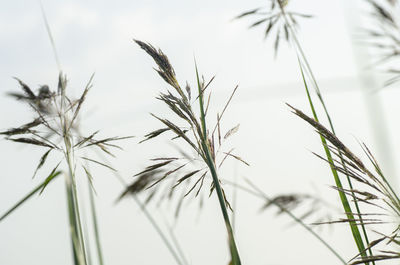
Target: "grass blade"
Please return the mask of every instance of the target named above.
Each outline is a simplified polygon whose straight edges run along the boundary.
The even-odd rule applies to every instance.
[[[0,222],[2,221],[15,210],[18,208],[34,195],[44,188],[47,184],[57,177],[62,172],[58,171],[57,172],[53,172],[47,177],[45,181],[44,181],[36,187],[30,192],[20,200],[0,217]]]
[[[284,20],[286,27],[289,32],[297,54],[303,79],[306,89],[308,100],[313,113],[314,119],[318,120],[317,114],[314,107],[305,79],[303,70],[305,70],[311,81],[318,98],[323,108],[325,114],[329,122],[330,127],[334,135],[335,133],[334,127],[330,116],[320,90],[317,82],[300,43],[297,38],[296,33],[292,25],[289,21],[288,15],[285,10],[284,5],[278,1],[279,7]],[[341,190],[343,186],[340,180],[337,170],[332,166],[333,160],[329,148],[327,148],[325,138],[321,136],[321,141],[328,160],[331,166],[331,170],[334,177],[335,183],[339,191],[340,200],[341,200],[344,211],[346,212],[349,219],[355,219],[351,217],[353,212],[345,194]],[[354,240],[360,253],[365,257],[367,255],[362,251],[365,249],[364,244],[364,240],[368,246],[369,243],[368,238],[363,223],[362,226],[364,239],[361,234],[357,226],[353,223],[349,223]],[[347,178],[349,186],[353,186],[349,177]],[[359,212],[357,201],[355,201],[355,206]],[[342,160],[343,160],[341,154],[340,156]],[[344,162],[341,162],[344,166]],[[368,262],[364,263],[367,265]]]
[[[348,201],[346,196],[343,191],[343,186],[340,180],[339,175],[337,171],[334,166],[334,162],[330,151],[328,147],[326,139],[321,135],[320,136],[321,140],[327,159],[329,162],[332,174],[333,174],[335,183],[338,190],[340,199],[343,207],[348,219],[352,220],[354,219],[353,212]],[[350,228],[355,242],[360,253],[365,249],[363,240],[361,236],[360,232],[355,222],[350,222]],[[310,107],[312,111],[314,119],[318,122],[318,116],[315,109],[308,87],[304,74],[302,65],[299,60],[301,73],[305,88]],[[368,237],[366,233],[364,225],[361,225],[364,233],[364,237],[368,245]],[[356,207],[357,209],[359,215],[360,211],[356,203]],[[351,185],[351,181],[349,179],[349,185]],[[332,128],[334,126],[331,124]],[[365,256],[365,253],[362,254]]]
[[[97,217],[95,201],[94,195],[94,191],[91,185],[89,185],[89,191],[90,205],[92,218],[95,238],[97,254],[98,254],[98,264],[100,265],[104,265],[102,249],[101,244],[99,231]]]
[[[206,162],[210,170],[217,195],[227,230],[230,248],[231,256],[232,259],[231,262],[234,265],[241,265],[239,254],[235,241],[232,227],[230,222],[228,213],[223,192],[218,178],[216,168],[211,153],[210,146],[208,142],[206,125],[204,107],[202,85],[201,87],[198,71],[197,65],[195,66],[198,89],[199,96],[200,114],[200,118],[202,129],[202,138],[201,140],[202,148],[205,154]]]

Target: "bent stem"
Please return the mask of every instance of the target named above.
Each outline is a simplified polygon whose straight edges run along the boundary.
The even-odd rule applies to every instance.
[[[209,167],[213,180],[213,181],[218,198],[220,206],[225,223],[226,229],[227,229],[232,262],[233,265],[241,265],[241,263],[239,255],[235,241],[232,227],[230,222],[224,197],[217,174],[214,161],[211,155],[210,145],[208,140],[207,133],[205,117],[204,105],[203,98],[203,90],[200,81],[197,66],[196,64],[196,73],[198,89],[199,97],[200,113],[200,117],[202,129],[201,142],[202,147],[205,157],[208,168]]]

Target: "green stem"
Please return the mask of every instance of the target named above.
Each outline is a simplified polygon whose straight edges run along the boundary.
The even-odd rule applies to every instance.
[[[343,191],[343,186],[340,180],[339,175],[337,171],[334,166],[334,162],[326,140],[321,134],[320,138],[327,158],[329,162],[331,171],[334,177],[335,183],[338,189],[340,198],[346,215],[349,220],[354,220],[354,216],[352,212],[351,208],[346,196]],[[349,222],[352,234],[356,244],[362,256],[366,255],[364,250],[365,250],[364,244],[359,230],[356,223],[353,221]],[[314,119],[319,123],[319,120],[307,85],[302,68],[300,63],[300,68],[306,91],[307,96],[313,115]],[[366,240],[367,244],[369,244],[368,237],[364,225],[362,225],[364,236]],[[355,201],[356,208],[358,212],[358,215],[361,220],[362,217],[360,213],[359,207],[357,202]],[[352,189],[352,185],[350,180],[348,176],[350,189]],[[341,157],[343,165],[344,165],[343,159]]]
[[[278,3],[287,27],[290,31],[294,46],[299,54],[307,72],[311,80],[318,98],[319,99],[329,123],[332,132],[335,136],[334,126],[328,111],[317,82],[310,66],[301,45],[297,38],[296,34],[288,18],[284,8],[278,0]],[[328,160],[330,164],[330,166],[340,198],[347,217],[349,219],[354,220],[351,208],[346,196],[342,190],[342,185],[337,171],[334,167],[332,156],[326,142],[325,138],[321,136],[321,140]],[[349,222],[353,237],[358,249],[362,256],[366,256],[365,251],[364,243],[358,228],[355,222]],[[306,88],[307,95],[315,120],[318,121],[317,115],[313,105],[309,91],[305,81],[302,64],[300,63],[303,78]],[[361,220],[361,226],[363,231],[363,235],[367,245],[369,245],[368,237],[362,221]],[[354,202],[359,218],[362,220],[362,216],[359,209],[358,203],[355,199]],[[345,171],[346,169],[342,154],[339,150],[339,156]],[[352,183],[350,177],[346,175],[350,189],[352,190]],[[372,251],[370,248],[369,251],[372,256]],[[368,265],[368,262],[364,263]],[[355,197],[353,193],[353,198]]]
[[[201,87],[197,66],[196,64],[196,73],[198,89],[199,97],[200,113],[201,117],[200,117],[202,128],[201,143],[204,154],[206,159],[206,163],[210,170],[217,195],[227,231],[232,259],[232,265],[241,265],[239,253],[235,242],[233,230],[230,222],[229,217],[226,206],[225,200],[219,180],[217,174],[214,161],[211,155],[211,152],[207,135],[204,107],[202,85]]]
[[[140,209],[144,214],[144,215],[156,231],[176,262],[176,263],[180,265],[184,265],[186,263],[184,263],[180,260],[179,256],[174,249],[172,245],[169,241],[167,237],[164,233],[161,228],[157,223],[157,222],[151,214],[147,209],[145,204],[140,201],[138,197],[134,194],[130,195],[134,201],[140,208]],[[127,189],[128,185],[122,177],[118,171],[111,171],[114,175],[119,181],[124,188]],[[110,163],[106,157],[101,152],[97,152],[97,155],[102,159],[109,164],[111,164]]]
[[[62,172],[57,171],[49,176],[48,178],[36,187],[30,192],[20,200],[13,206],[2,215],[0,217],[0,222],[2,221],[15,210],[19,207],[34,195],[44,188],[47,184],[60,174]]]
[[[66,160],[68,167],[68,174],[66,174],[67,197],[68,201],[69,211],[69,216],[72,242],[73,246],[74,254],[74,259],[77,265],[87,265],[87,259],[81,222],[77,192],[76,185],[74,161],[73,150],[72,146],[71,139],[69,132],[66,128],[68,128],[68,119],[64,112],[66,104],[65,103],[66,98],[65,93],[65,89],[66,88],[62,89],[61,102],[61,113],[59,117],[61,125],[63,129],[63,138],[65,147],[64,156]]]
[[[168,222],[164,216],[166,226],[167,226],[170,236],[172,240],[173,245],[174,244],[178,254],[179,254],[181,259],[184,264],[188,265],[189,263],[185,255],[180,243],[179,242],[174,232],[173,228]]]
[[[155,220],[151,215],[143,203],[138,199],[136,195],[132,195],[132,198],[135,202],[141,209],[141,210],[145,215],[153,227],[159,235],[164,243],[167,247],[170,252],[173,256],[177,264],[182,265],[183,265],[182,261],[180,260],[179,256],[174,249],[172,245],[167,238]]]
[[[66,185],[67,201],[68,205],[69,227],[70,232],[71,236],[71,241],[73,256],[74,263],[75,265],[79,265],[81,264],[80,260],[80,251],[78,245],[78,240],[76,235],[77,235],[75,227],[76,227],[76,220],[74,217],[74,209],[72,199],[72,192],[69,184],[68,183],[68,177],[65,177]]]
[[[75,254],[76,254],[78,259],[79,265],[87,265],[87,261],[86,252],[83,234],[81,221],[77,194],[76,185],[75,173],[73,165],[74,165],[71,153],[71,146],[69,140],[66,135],[64,138],[66,147],[66,151],[65,155],[68,165],[69,173],[66,179],[67,191],[69,207],[70,220],[72,241],[73,241]]]
[[[145,204],[140,201],[138,197],[134,194],[131,194],[131,196],[134,201],[140,208],[143,213],[158,234],[169,251],[175,260],[177,264],[182,265],[186,264],[180,260],[179,256],[160,227],[155,219],[147,209]],[[127,184],[120,174],[116,171],[112,171],[112,172],[116,177],[125,189],[129,188]],[[110,163],[107,159],[102,153],[98,152],[97,153],[100,158],[107,162],[107,164],[111,164]]]
[[[97,248],[98,259],[99,265],[103,265],[104,264],[103,259],[102,249],[101,244],[98,226],[96,208],[94,194],[92,193],[94,193],[93,189],[89,183],[89,188],[90,202],[92,217],[93,225],[95,234],[96,250]]]
[[[337,251],[332,248],[328,243],[313,230],[308,226],[300,219],[295,216],[292,212],[283,207],[267,196],[264,192],[251,182],[247,179],[246,180],[248,183],[256,192],[253,191],[235,183],[230,182],[226,180],[227,183],[232,185],[257,197],[260,197],[265,200],[269,203],[271,203],[278,207],[281,211],[285,213],[309,232],[326,247],[330,251],[345,265],[348,263],[339,255]]]
[[[227,229],[231,252],[233,265],[241,265],[241,263],[239,255],[235,241],[232,227],[229,220],[229,217],[226,206],[225,201],[221,187],[219,181],[215,167],[215,165],[212,159],[210,152],[209,147],[202,143],[203,144],[203,148],[205,148],[206,153],[207,163],[211,172],[211,173],[218,198],[220,206],[223,216],[225,223]]]

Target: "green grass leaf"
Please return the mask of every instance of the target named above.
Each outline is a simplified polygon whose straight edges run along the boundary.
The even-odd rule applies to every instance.
[[[53,172],[47,177],[45,181],[44,181],[36,187],[30,192],[20,200],[13,206],[2,215],[0,217],[0,222],[2,221],[9,215],[21,206],[33,196],[41,190],[43,190],[45,186],[46,186],[60,174],[62,173],[59,171],[54,171],[56,172],[51,171]]]

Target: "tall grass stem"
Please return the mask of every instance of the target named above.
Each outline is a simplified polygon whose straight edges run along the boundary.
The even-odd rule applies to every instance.
[[[200,113],[200,117],[202,128],[202,132],[201,143],[203,150],[205,154],[206,162],[210,170],[217,195],[227,231],[228,233],[229,242],[233,265],[241,265],[240,257],[237,248],[232,227],[229,218],[224,196],[221,188],[216,169],[214,161],[211,155],[210,144],[207,135],[207,131],[205,117],[203,97],[203,92],[199,77],[197,65],[196,66],[196,73],[198,89],[199,97]]]
[[[312,83],[318,98],[323,108],[333,134],[335,134],[334,126],[328,111],[315,77],[305,54],[293,28],[287,17],[283,4],[279,1],[278,1],[285,23],[289,31],[297,53],[303,79],[306,89],[308,100],[313,113],[314,119],[318,120],[317,114],[314,107],[305,79],[303,70],[303,66]],[[346,196],[342,190],[343,187],[340,180],[339,175],[335,168],[333,166],[333,160],[329,148],[327,147],[325,138],[321,136],[322,144],[328,160],[331,164],[330,168],[334,177],[335,183],[338,188],[339,196],[346,214],[349,219],[354,219],[350,205]],[[365,239],[367,245],[369,245],[369,240],[362,222],[361,225],[364,233],[364,241],[357,226],[354,222],[350,222],[350,227],[353,237],[358,249],[362,256],[366,256],[364,242]],[[353,200],[359,215],[360,213],[357,201]],[[347,176],[346,176],[350,187],[352,187],[351,179]],[[342,154],[339,153],[343,166],[344,164]],[[369,264],[367,261],[365,264]]]

